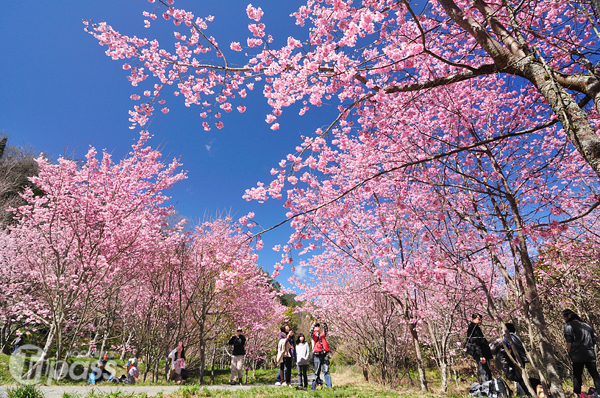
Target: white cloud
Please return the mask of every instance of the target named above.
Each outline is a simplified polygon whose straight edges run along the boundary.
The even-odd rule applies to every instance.
[[[308,267],[300,266],[296,267],[294,272],[295,276],[299,278],[300,279],[304,279],[307,277],[308,271]]]

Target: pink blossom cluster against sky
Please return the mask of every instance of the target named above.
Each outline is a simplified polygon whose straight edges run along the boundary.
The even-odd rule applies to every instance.
[[[152,7],[146,0],[72,0],[57,2],[26,1],[3,3],[0,19],[0,51],[2,58],[0,65],[0,131],[9,136],[13,145],[31,145],[36,152],[44,151],[54,160],[60,155],[82,158],[92,144],[99,150],[105,148],[118,159],[125,155],[139,135],[139,129],[129,130],[129,111],[135,102],[129,97],[144,94],[126,81],[129,71],[123,70],[122,63],[113,61],[104,54],[105,49],[85,31],[81,20],[107,21],[127,35],[154,38],[165,43],[173,42],[173,30],[170,24],[157,24],[149,30],[144,28],[143,12]],[[169,115],[157,117],[147,127],[153,138],[149,144],[160,147],[166,157],[181,156],[184,170],[188,170],[188,179],[177,183],[169,193],[178,213],[195,221],[228,212],[236,219],[253,211],[256,215],[255,220],[266,228],[284,219],[286,212],[280,200],[265,203],[247,202],[242,198],[245,190],[255,186],[258,181],[271,182],[270,170],[302,141],[300,136],[309,134],[317,128],[330,122],[328,115],[336,110],[326,108],[313,110],[301,119],[296,111],[287,112],[279,119],[280,129],[274,132],[264,120],[270,111],[259,88],[250,93],[242,105],[246,107],[244,114],[236,111],[229,113],[223,127],[204,131],[198,107],[185,108],[180,100],[170,99]],[[179,0],[178,7],[191,10],[200,16],[214,15],[209,31],[220,43],[245,42],[251,35],[246,8],[250,0],[204,1]],[[266,11],[261,20],[274,36],[274,46],[284,43],[290,35],[303,36],[289,15],[301,5],[300,1],[253,0],[253,5]],[[276,245],[285,243],[291,231],[288,225],[263,236],[265,247],[260,253],[259,264],[270,272],[281,255],[270,249]],[[244,51],[239,56],[239,63],[244,62]],[[288,275],[283,274],[279,281],[284,282]],[[231,51],[230,57],[235,57],[236,51]]]

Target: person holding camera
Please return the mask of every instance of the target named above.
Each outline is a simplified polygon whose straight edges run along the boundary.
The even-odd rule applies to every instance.
[[[243,376],[243,364],[245,353],[246,355],[245,348],[246,339],[242,332],[242,328],[238,327],[235,335],[232,336],[228,343],[229,345],[233,345],[233,350],[231,360],[231,369],[230,384],[233,385],[238,384],[236,383],[242,384]]]
[[[316,381],[317,384],[323,384],[319,376],[322,370],[325,383],[328,389],[332,387],[331,378],[329,370],[329,348],[327,340],[328,327],[326,322],[318,322],[320,321],[317,317],[310,329],[310,334],[313,342],[314,352],[314,369]]]

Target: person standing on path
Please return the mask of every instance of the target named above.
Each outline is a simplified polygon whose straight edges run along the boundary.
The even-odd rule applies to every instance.
[[[482,322],[482,315],[477,313],[472,315],[472,320],[468,327],[467,332],[466,352],[473,357],[477,363],[480,382],[481,383],[492,380],[492,374],[489,366],[489,362],[493,357],[488,341],[484,336],[480,326]]]
[[[307,376],[308,366],[308,362],[310,350],[309,346],[305,339],[305,336],[301,333],[300,333],[297,340],[296,347],[296,355],[298,370],[298,383],[301,389],[308,389],[308,380]]]
[[[282,376],[282,381],[281,386],[286,385],[291,387],[291,377],[292,355],[292,344],[290,344],[290,339],[293,335],[293,331],[290,330],[283,339],[282,337],[278,342],[277,355],[277,362],[279,366],[280,375]]]
[[[236,335],[232,336],[228,344],[233,346],[233,350],[231,360],[231,369],[230,384],[233,385],[238,384],[236,383],[242,384],[243,376],[243,364],[245,353],[246,355],[245,348],[246,339],[242,332],[242,328],[238,326],[237,330]]]
[[[286,338],[289,331],[290,331],[290,327],[286,324],[280,328],[280,332],[278,335],[278,343],[282,338]],[[275,386],[280,386],[281,384],[282,374],[279,369],[278,369],[275,381]]]
[[[566,342],[566,347],[573,366],[573,390],[575,395],[580,396],[588,396],[581,393],[583,369],[587,369],[594,382],[596,393],[600,392],[600,376],[597,369],[596,359],[594,347],[596,342],[594,332],[590,325],[584,322],[576,313],[569,309],[565,309],[562,314],[565,322],[564,329],[564,334]]]
[[[319,323],[318,317],[310,328],[310,333],[314,349],[314,361],[315,377],[318,384],[320,381],[320,374],[322,370],[326,387],[331,389],[332,385],[329,369],[329,349],[327,340],[328,326],[326,322]],[[320,329],[322,324],[322,330]]]

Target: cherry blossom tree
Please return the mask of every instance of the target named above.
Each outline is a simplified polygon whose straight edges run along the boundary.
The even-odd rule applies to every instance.
[[[75,321],[73,328],[77,331],[85,324],[91,307],[106,299],[103,289],[121,277],[130,264],[127,253],[148,245],[161,238],[160,229],[162,218],[171,213],[171,208],[160,206],[168,199],[162,192],[186,176],[175,171],[180,164],[175,160],[167,166],[160,161],[160,152],[145,146],[149,137],[148,133],[143,133],[126,158],[116,164],[106,151],[101,160],[97,159],[97,152],[93,147],[88,151],[85,162],[80,168],[76,161],[60,158],[56,165],[43,158],[37,158],[39,175],[31,178],[32,183],[44,194],[37,197],[30,188],[22,196],[28,203],[16,209],[18,223],[7,231],[15,244],[9,259],[35,284],[37,297],[49,311],[50,330],[40,359],[28,374],[33,374],[45,363],[54,340],[58,338],[57,356],[61,356],[61,339],[63,328],[68,321]]]
[[[323,246],[342,258],[344,273],[355,267],[378,283],[383,291],[395,298],[406,320],[417,319],[415,295],[408,294],[407,286],[454,272],[476,287],[493,320],[500,322],[507,315],[499,299],[519,313],[539,338],[538,348],[530,350],[539,375],[548,383],[550,396],[564,396],[534,274],[533,253],[550,238],[566,233],[573,222],[591,216],[597,206],[596,188],[600,167],[600,153],[597,133],[600,85],[595,64],[597,52],[592,2],[541,1],[534,2],[438,0],[417,11],[408,2],[372,1],[310,0],[293,14],[298,25],[307,27],[306,38],[291,38],[279,49],[271,48],[273,39],[260,21],[264,10],[248,5],[251,37],[245,41],[249,61],[241,67],[232,67],[230,52],[244,50],[238,41],[223,49],[208,32],[212,17],[198,18],[191,12],[175,8],[173,0],[159,1],[145,15],[148,28],[160,17],[175,23],[176,52],[169,52],[155,40],[124,36],[105,23],[86,23],[88,31],[107,47],[107,56],[123,61],[133,87],[147,86],[143,93],[148,99],[130,111],[132,126],[145,124],[158,102],[166,114],[165,93],[183,97],[186,106],[202,106],[203,127],[210,130],[209,120],[217,119],[216,128],[222,128],[221,113],[233,111],[233,99],[244,98],[258,81],[273,112],[265,119],[276,131],[279,117],[285,108],[294,106],[301,114],[329,102],[340,111],[327,128],[317,129],[273,170],[274,180],[246,191],[247,200],[286,199],[287,216],[295,230],[276,269],[291,263],[294,250],[312,251]],[[196,55],[212,53],[216,56],[201,62]],[[138,102],[141,92],[131,95]]]

